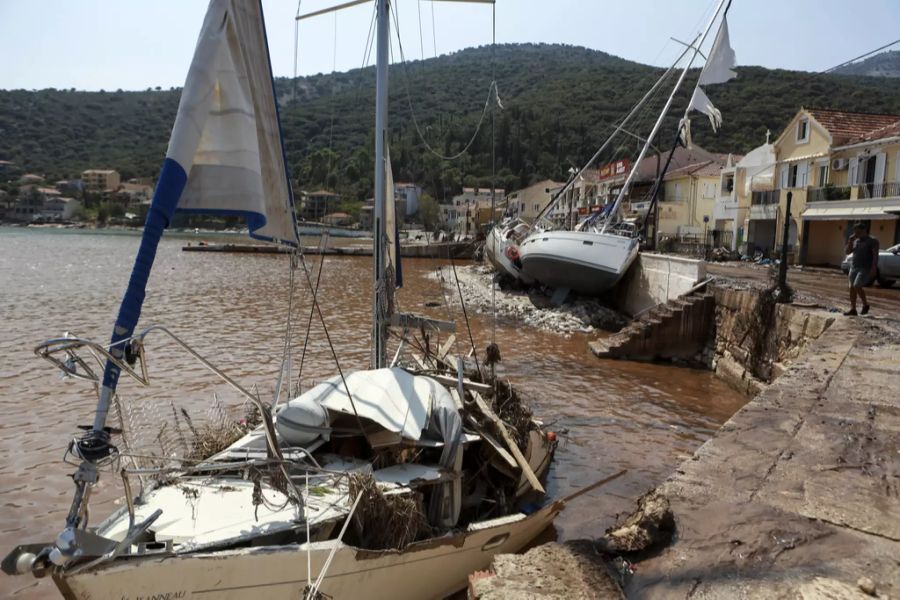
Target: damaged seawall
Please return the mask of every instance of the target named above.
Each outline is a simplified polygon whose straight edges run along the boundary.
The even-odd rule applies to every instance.
[[[649,496],[653,502],[642,499],[641,507],[665,505],[671,526],[639,548],[615,549],[608,538],[591,541],[597,561],[591,578],[601,573],[618,581],[627,598],[842,598],[897,597],[900,587],[900,435],[900,325],[889,320],[849,319],[828,312],[767,302],[759,292],[718,286],[709,288],[705,317],[711,325],[704,349],[696,358],[753,398]],[[540,597],[565,598],[568,590],[584,589],[581,581]],[[585,597],[614,598],[619,594],[599,592]],[[515,577],[515,570],[505,565],[506,577]]]

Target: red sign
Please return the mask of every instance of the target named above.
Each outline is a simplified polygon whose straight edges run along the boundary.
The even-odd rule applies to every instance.
[[[621,175],[627,172],[630,166],[630,161],[627,159],[623,159],[604,165],[599,169],[599,175],[600,179],[604,179],[616,176]]]
[[[582,216],[588,214],[588,208],[586,207],[579,207],[578,210],[578,214]]]

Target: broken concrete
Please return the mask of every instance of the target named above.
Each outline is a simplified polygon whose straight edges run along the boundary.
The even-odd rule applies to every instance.
[[[590,541],[582,540],[563,543],[548,543],[532,549],[522,555],[501,554],[494,558],[491,572],[479,572],[469,578],[469,599],[488,600],[616,600],[623,598],[621,591],[609,574],[602,560]]]

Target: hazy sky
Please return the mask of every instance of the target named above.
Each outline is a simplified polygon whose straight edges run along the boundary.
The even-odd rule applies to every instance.
[[[207,4],[201,0],[0,0],[0,89],[25,88],[131,89],[182,86]],[[739,64],[816,71],[826,69],[900,37],[900,0],[733,0],[728,23]],[[636,61],[660,65],[669,62],[679,51],[670,36],[685,40],[698,31],[715,4],[712,0],[498,0],[496,7],[497,41],[563,43],[590,47]],[[404,49],[409,58],[428,57],[491,42],[491,6],[421,0],[396,0]],[[361,67],[373,4],[369,3],[337,13],[300,22],[300,75]],[[295,0],[263,0],[274,71],[279,77],[293,74]],[[302,0],[302,13],[337,4],[345,0]]]

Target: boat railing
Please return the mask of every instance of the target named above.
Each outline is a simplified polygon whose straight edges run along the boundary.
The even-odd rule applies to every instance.
[[[101,374],[107,360],[111,362],[143,386],[149,386],[151,381],[146,361],[144,342],[149,334],[158,332],[167,336],[204,367],[245,398],[246,402],[254,406],[262,420],[267,447],[275,458],[284,459],[269,415],[269,409],[258,396],[240,384],[174,333],[163,325],[153,325],[132,336],[111,345],[104,345],[89,339],[69,335],[44,342],[35,348],[35,354],[55,365],[66,375],[91,382],[99,395],[101,379],[91,366],[93,361],[99,365]],[[170,408],[158,403],[127,404],[116,395],[115,405],[123,431],[128,423],[133,430],[146,429],[141,436],[146,447],[156,442],[162,452],[148,458],[155,467],[174,453],[170,451],[178,447],[178,454],[187,454],[191,451],[183,430],[194,431],[194,426],[184,408],[180,412],[171,405],[171,418],[162,413]],[[220,421],[225,422],[225,409],[216,400],[210,414]],[[118,347],[124,348],[124,359],[117,356],[112,351]],[[89,358],[78,353],[83,349],[89,354]],[[134,438],[129,445],[134,450]],[[73,449],[71,444],[66,456]]]

